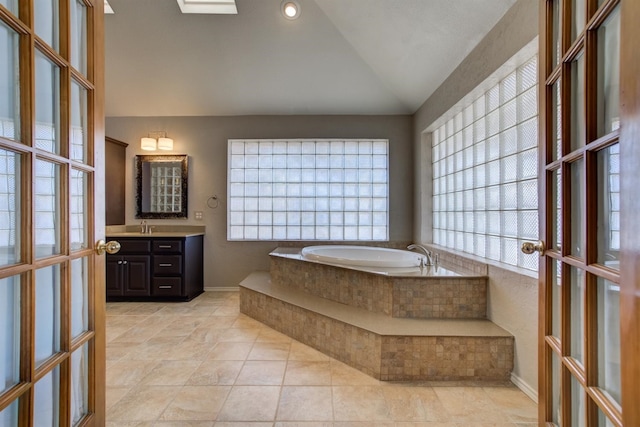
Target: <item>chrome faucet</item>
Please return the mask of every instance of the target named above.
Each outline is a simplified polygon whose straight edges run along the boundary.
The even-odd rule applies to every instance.
[[[147,220],[143,220],[141,223],[141,234],[150,234],[152,230],[152,226],[149,226],[146,221]]]
[[[426,260],[426,262],[424,258],[421,258],[421,262],[420,267],[431,266],[435,265],[433,252],[428,249],[422,245],[418,244],[412,244],[407,247],[408,250],[418,250],[424,253]],[[437,256],[435,258],[437,261]]]

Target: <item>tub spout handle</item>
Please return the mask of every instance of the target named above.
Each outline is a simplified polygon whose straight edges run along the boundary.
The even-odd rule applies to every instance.
[[[420,266],[422,267],[427,266],[431,266],[435,265],[434,260],[434,254],[428,249],[422,245],[418,244],[412,244],[407,247],[408,250],[418,250],[424,253],[426,260],[421,258],[421,262]],[[436,261],[438,259],[437,254],[435,257]]]

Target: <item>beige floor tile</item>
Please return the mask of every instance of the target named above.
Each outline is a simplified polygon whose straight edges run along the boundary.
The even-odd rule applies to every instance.
[[[247,360],[287,360],[289,355],[290,347],[290,343],[274,342],[255,342],[249,355]]]
[[[218,421],[273,421],[276,413],[280,391],[280,387],[276,386],[263,386],[259,387],[251,386],[234,386],[231,391],[218,416]]]
[[[307,361],[291,360],[287,365],[284,382],[285,385],[331,385],[332,383],[330,362]]]
[[[419,393],[413,392],[412,387],[400,386],[390,386],[386,387],[380,387],[389,408],[392,418],[397,421],[427,421],[426,414]]]
[[[451,417],[450,421],[454,421],[460,423],[494,423],[496,422],[501,423],[507,421],[506,417],[492,401],[487,393],[481,387],[434,387],[435,392],[443,406]]]
[[[252,347],[252,343],[221,342],[218,342],[213,348],[206,358],[208,360],[245,360],[247,357]]]
[[[390,410],[386,402],[380,386],[333,386],[333,396],[334,418],[337,421],[393,421]]]
[[[220,422],[216,422],[213,427],[272,427],[274,423],[268,422],[249,422],[245,421],[241,422],[231,422],[224,421]]]
[[[158,362],[154,361],[124,360],[120,360],[109,367],[106,372],[106,386],[123,386],[132,387],[136,385],[148,374],[154,369]]]
[[[160,417],[161,420],[182,420],[186,421],[193,420],[215,420],[231,388],[230,386],[185,386],[179,392]]]
[[[201,364],[201,361],[184,360],[186,361],[176,361],[166,360],[158,363],[140,382],[145,385],[184,385],[187,381]]]
[[[204,360],[211,352],[215,348],[216,344],[212,343],[206,343],[184,340],[179,345],[174,347],[169,353],[166,358],[168,360]]]
[[[233,385],[244,363],[243,361],[205,360],[200,365],[193,373],[186,383],[189,385]]]
[[[111,313],[107,313],[106,320],[106,327],[115,327],[126,326],[131,327],[141,323],[148,319],[149,315],[111,315]]]
[[[174,350],[179,347],[179,346],[184,339],[184,337],[155,337],[130,349],[129,353],[125,357],[126,359],[135,360],[167,360]]]
[[[260,329],[267,328],[264,324],[244,314],[240,314],[237,318],[231,328],[256,328]]]
[[[451,417],[442,404],[439,399],[433,388],[424,386],[415,386],[409,385],[410,393],[420,399],[424,412],[424,420],[427,422],[451,422]]]
[[[106,330],[106,342],[111,342],[115,339],[129,330],[131,328],[128,326],[114,326],[112,327],[108,327]]]
[[[206,343],[214,344],[218,342],[221,334],[224,333],[224,329],[214,328],[208,325],[197,327],[191,334],[186,337],[186,340],[190,341]]]
[[[333,427],[335,423],[328,421],[279,421],[274,424],[274,427]]]
[[[105,405],[107,410],[109,409],[119,402],[121,398],[129,392],[131,388],[130,387],[118,386],[113,387],[109,386],[106,386],[106,403]]]
[[[111,421],[151,421],[155,420],[159,417],[182,387],[178,386],[141,386],[133,389],[128,393],[115,405],[107,411],[107,418]]]
[[[231,316],[238,315],[240,314],[239,307],[231,306],[221,306],[212,313],[212,316]]]
[[[296,341],[292,341],[290,354],[289,359],[292,360],[320,361],[329,361],[330,357],[306,345]]]
[[[107,422],[106,423],[106,427],[153,427],[153,423],[151,422],[125,421],[109,421]]]
[[[110,342],[106,349],[106,361],[116,361],[121,359],[128,355],[132,350],[135,346],[135,343],[118,343]]]
[[[218,338],[218,342],[248,342],[253,343],[256,339],[260,332],[260,328],[231,328],[225,330]]]
[[[341,362],[332,359],[330,363],[331,369],[332,381],[332,385],[370,385],[375,386],[380,385],[380,381],[364,373]]]
[[[148,340],[159,333],[160,329],[155,325],[137,325],[132,327],[131,327],[121,334],[116,338],[111,341],[114,342],[123,342],[140,343],[144,342]]]
[[[214,421],[195,421],[184,420],[180,421],[157,421],[152,423],[152,427],[212,427],[215,425]]]
[[[483,388],[494,404],[501,410],[503,414],[507,415],[510,421],[515,422],[537,422],[537,407],[536,403],[515,387],[485,387]]]
[[[268,328],[263,328],[255,341],[260,342],[285,343],[290,343],[293,341],[290,337],[275,330]]]
[[[286,361],[246,361],[237,378],[235,384],[238,385],[253,385],[257,386],[262,385],[282,385],[286,365]]]
[[[276,419],[280,420],[297,421],[333,421],[333,416],[332,392],[331,387],[315,386],[284,386],[282,389]]]
[[[210,316],[202,323],[201,327],[208,327],[212,329],[227,329],[232,327],[232,326],[238,318],[237,316]]]

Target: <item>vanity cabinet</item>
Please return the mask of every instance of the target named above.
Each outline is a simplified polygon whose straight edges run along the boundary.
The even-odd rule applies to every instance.
[[[107,268],[106,277],[107,299],[111,301],[122,300],[161,300],[166,299],[189,300],[203,292],[203,235],[179,237],[168,237],[164,236],[152,237],[141,235],[141,237],[131,237],[109,236],[108,240],[118,240],[122,247],[117,254],[107,255]]]

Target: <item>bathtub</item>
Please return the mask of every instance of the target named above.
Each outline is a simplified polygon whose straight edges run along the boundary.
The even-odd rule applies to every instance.
[[[318,246],[309,246],[302,249],[301,254],[305,259],[333,265],[338,265],[350,267],[395,268],[406,268],[419,267],[425,256],[411,251],[387,248],[364,246],[334,245],[322,245]]]

